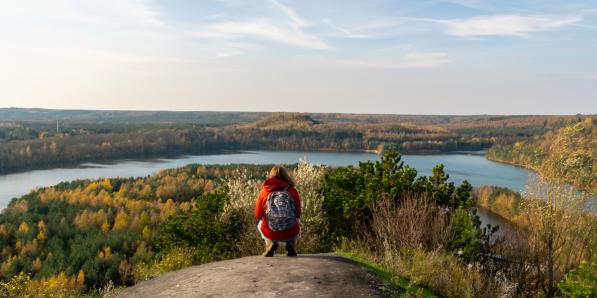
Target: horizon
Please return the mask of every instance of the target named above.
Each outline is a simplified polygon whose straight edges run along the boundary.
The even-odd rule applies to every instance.
[[[87,111],[94,112],[98,111],[105,112],[151,112],[194,113],[281,113],[316,114],[338,114],[351,115],[394,116],[437,116],[460,117],[487,116],[509,116],[518,117],[531,116],[573,116],[577,115],[584,116],[595,116],[597,113],[585,113],[563,114],[412,114],[390,113],[381,113],[337,112],[321,112],[299,111],[284,111],[244,110],[182,110],[138,109],[101,109],[73,108],[46,108],[34,107],[30,108],[18,107],[0,107],[0,110],[14,109],[23,110],[36,110],[59,111]]]
[[[0,82],[0,107],[82,110],[149,111],[279,112],[462,116],[469,115],[594,115],[597,110],[597,5],[586,0],[560,1],[469,0],[385,1],[311,1],[265,0],[259,1],[213,0],[197,3],[157,0],[63,0],[53,1],[25,0],[0,3]]]

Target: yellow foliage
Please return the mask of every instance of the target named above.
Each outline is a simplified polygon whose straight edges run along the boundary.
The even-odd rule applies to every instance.
[[[128,226],[129,222],[129,218],[127,214],[122,210],[120,210],[116,216],[114,225],[112,229],[114,231],[118,231],[125,230]]]
[[[36,238],[37,239],[40,241],[45,241],[47,238],[46,234],[44,230],[40,230],[37,235]]]
[[[145,202],[138,200],[132,200],[128,199],[127,201],[126,199],[125,205],[126,209],[131,210],[129,211],[134,211],[143,209],[146,205]]]
[[[107,234],[110,230],[110,225],[107,221],[105,222],[101,225],[101,229],[104,234]]]
[[[122,186],[121,186],[119,190],[116,194],[121,197],[126,197],[126,196],[128,192],[127,188],[126,188]]]
[[[84,285],[85,279],[85,275],[83,270],[80,270],[76,278],[76,281],[77,285],[81,285],[80,286]]]
[[[30,275],[22,272],[18,275],[14,276],[9,280],[5,282],[0,281],[0,295],[3,297],[24,297],[28,295],[27,291],[31,280]]]
[[[27,223],[23,221],[19,226],[18,228],[18,232],[21,234],[26,234],[28,233],[30,229],[28,224]]]
[[[40,220],[37,225],[39,230],[44,230],[46,229],[46,225],[43,220]]]
[[[189,211],[190,207],[191,207],[189,202],[184,202],[180,204],[179,207],[182,211],[187,212]]]
[[[79,282],[79,276],[68,277],[63,271],[58,276],[54,276],[47,278],[43,278],[39,280],[29,280],[26,284],[26,290],[23,296],[34,297],[80,297],[84,289],[84,284]]]
[[[39,257],[37,257],[32,263],[32,269],[37,272],[38,271],[41,269],[42,263]]]
[[[151,186],[149,185],[144,185],[139,193],[140,193],[141,197],[146,198],[150,197],[151,193]]]
[[[151,223],[151,219],[147,211],[143,211],[140,215],[139,218],[141,225],[143,225],[145,226],[150,224]]]
[[[84,210],[82,213],[76,215],[73,221],[74,225],[81,229],[85,229],[91,227],[99,227],[103,223],[107,221],[107,216],[102,208],[96,212]]]
[[[18,201],[9,209],[7,209],[11,212],[16,213],[23,213],[27,212],[28,208],[28,202],[25,200],[22,199]]]
[[[73,224],[80,229],[83,228],[87,227],[87,223],[88,223],[87,219],[88,215],[88,211],[86,210],[85,210],[80,214],[76,215],[74,219],[73,220]]]
[[[214,189],[215,187],[213,181],[209,180],[210,181],[207,181],[204,187],[205,192],[208,192]]]
[[[597,117],[587,117],[581,122],[570,124],[552,132],[548,132],[542,136],[534,139],[518,142],[511,146],[499,146],[489,150],[487,157],[499,161],[517,164],[535,170],[544,177],[571,184],[577,187],[597,193],[597,175],[595,175],[597,167],[597,124]]]
[[[98,188],[98,184],[95,182],[90,183],[87,187],[86,187],[84,191],[87,193],[89,193],[93,192]]]
[[[5,273],[9,271],[12,266],[13,262],[16,261],[17,257],[18,256],[9,256],[0,266],[0,274],[4,275]]]
[[[153,234],[152,233],[152,229],[147,226],[146,225],[143,229],[142,233],[143,237],[146,241],[149,241],[151,238]]]
[[[146,280],[154,276],[156,276],[166,272],[172,271],[191,266],[192,264],[192,257],[193,253],[192,249],[186,248],[176,248],[171,250],[163,256],[161,260],[155,261],[149,264],[143,263],[136,264],[133,270],[133,274],[136,281]]]
[[[37,239],[35,239],[32,241],[24,244],[19,251],[19,255],[22,256],[28,256],[35,255],[37,252],[39,248],[39,244]]]
[[[113,189],[113,187],[111,183],[110,179],[106,178],[104,178],[101,183],[101,184],[105,190],[112,191]]]
[[[7,227],[5,226],[7,225],[1,224],[0,225],[0,238],[4,238],[4,239],[8,237],[9,236],[9,232]]]
[[[102,250],[98,251],[98,257],[100,257],[102,259],[109,259],[112,255],[111,248],[107,246]]]
[[[176,205],[172,199],[168,199],[165,204],[160,204],[159,206],[160,212],[160,218],[162,221],[165,220],[171,216],[176,214]]]

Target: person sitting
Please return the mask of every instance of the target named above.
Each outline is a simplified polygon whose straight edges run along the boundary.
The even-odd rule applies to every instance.
[[[299,195],[294,182],[284,167],[280,166],[274,166],[269,173],[268,178],[263,184],[262,188],[257,198],[255,213],[255,217],[257,221],[257,228],[265,242],[265,251],[262,256],[268,257],[272,257],[277,249],[279,242],[285,242],[285,247],[287,252],[287,256],[293,257],[297,255],[295,248],[295,244],[301,230],[299,220],[301,213],[301,205]]]

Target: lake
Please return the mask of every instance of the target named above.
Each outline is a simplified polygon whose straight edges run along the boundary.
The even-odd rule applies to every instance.
[[[272,164],[295,163],[302,159],[312,163],[322,164],[333,166],[356,165],[359,161],[376,160],[380,158],[378,154],[362,152],[307,152],[285,151],[245,151],[232,153],[201,155],[183,156],[172,158],[141,160],[120,160],[109,163],[83,163],[77,167],[34,170],[4,175],[0,175],[0,209],[5,208],[13,197],[20,197],[36,187],[43,187],[55,185],[63,181],[70,181],[78,179],[95,179],[105,177],[130,177],[147,176],[164,169],[181,167],[191,163],[206,164]],[[474,186],[491,185],[506,187],[516,190],[523,190],[526,182],[533,175],[531,171],[505,164],[493,162],[485,159],[481,152],[431,155],[407,155],[402,157],[405,163],[417,169],[420,175],[431,175],[432,169],[436,164],[443,163],[452,181],[459,183],[466,179]]]

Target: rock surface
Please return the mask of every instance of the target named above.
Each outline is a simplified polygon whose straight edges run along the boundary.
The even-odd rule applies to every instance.
[[[196,266],[165,274],[123,290],[117,297],[386,297],[396,293],[378,277],[349,259],[335,254],[319,254],[315,255],[300,255],[294,258],[283,256],[276,256],[272,258],[266,258],[259,256],[246,257]]]

